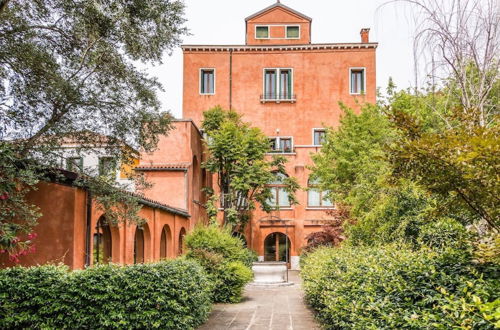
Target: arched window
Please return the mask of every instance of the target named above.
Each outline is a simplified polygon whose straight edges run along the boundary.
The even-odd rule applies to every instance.
[[[289,238],[285,234],[281,233],[272,233],[265,238],[264,245],[264,261],[276,261],[289,262],[290,258],[290,246],[291,246]]]
[[[135,264],[140,263],[144,263],[145,257],[145,246],[144,229],[142,228],[137,227],[136,230],[134,240],[134,262]]]
[[[269,185],[272,197],[266,202],[271,206],[277,208],[289,208],[291,205],[289,199],[289,195],[286,189],[286,185],[283,181],[288,177],[281,173],[276,173],[275,178]]]
[[[168,257],[169,255],[168,251],[171,238],[171,236],[170,229],[168,225],[165,225],[162,230],[161,234],[160,245],[160,259],[164,259]]]
[[[328,191],[319,189],[319,179],[308,179],[308,207],[333,207],[333,203],[327,198]]]
[[[94,250],[93,257],[93,265],[107,263],[111,262],[112,256],[112,244],[111,231],[106,219],[103,215],[97,222],[93,239],[93,245]]]
[[[183,227],[180,231],[179,236],[179,238],[178,242],[179,244],[178,248],[179,254],[180,255],[183,253],[184,249],[184,238],[186,234],[186,231]]]

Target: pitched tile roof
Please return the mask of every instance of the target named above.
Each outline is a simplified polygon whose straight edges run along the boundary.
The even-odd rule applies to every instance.
[[[276,3],[261,10],[245,18],[245,22],[246,21],[250,20],[262,14],[275,8],[281,8],[305,19],[312,22],[312,18],[309,17],[289,7],[284,5],[279,2],[276,2]]]

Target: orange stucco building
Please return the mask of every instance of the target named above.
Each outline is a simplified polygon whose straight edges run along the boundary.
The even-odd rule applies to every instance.
[[[243,120],[261,129],[269,136],[271,146],[270,155],[278,153],[288,158],[287,175],[295,177],[303,188],[314,188],[314,182],[309,182],[311,155],[320,150],[326,127],[337,127],[342,113],[339,102],[356,109],[362,103],[376,101],[376,43],[369,42],[369,29],[361,29],[360,42],[315,44],[311,40],[311,29],[312,19],[278,2],[246,18],[245,45],[183,45],[184,60],[183,87],[183,116],[193,132],[200,126],[204,111],[218,105],[226,109],[233,109],[243,115]],[[283,243],[290,245],[289,258],[292,268],[298,267],[298,257],[308,234],[320,230],[322,225],[335,218],[335,204],[322,198],[323,192],[305,189],[297,192],[299,205],[289,206],[278,185],[274,191],[277,210],[269,214],[256,210],[244,234],[248,245],[257,252],[261,260],[279,260],[285,258]],[[199,168],[201,154],[191,159],[193,153],[185,154],[184,146],[191,150],[201,136],[194,133],[188,133],[189,128],[184,127],[163,138],[157,151],[141,160],[141,165],[157,170],[149,175],[159,184],[146,195],[178,207],[182,206],[181,200],[171,203],[182,195],[182,191],[174,191],[159,182],[172,182],[174,174],[169,173],[165,167],[163,172],[157,172],[164,164],[184,164],[200,178],[183,189],[192,190],[193,198],[189,197],[189,210],[194,216],[199,208],[197,201],[203,201],[202,193],[198,193],[201,181],[208,185],[210,181],[205,172]],[[178,182],[182,181],[181,175],[177,175]]]

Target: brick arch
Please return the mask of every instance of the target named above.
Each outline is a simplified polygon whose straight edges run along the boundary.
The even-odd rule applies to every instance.
[[[141,226],[136,226],[134,232],[134,236],[133,243],[134,241],[133,252],[133,257],[134,263],[142,263],[147,262],[152,260],[151,241],[151,233],[149,227],[147,223],[146,223]]]
[[[161,229],[160,236],[160,245],[159,243],[160,251],[159,253],[160,259],[170,258],[175,256],[174,246],[173,235],[172,237],[172,232],[169,225],[165,224]]]
[[[112,262],[117,264],[120,260],[120,234],[118,226],[112,224],[107,222],[105,214],[103,212],[99,217],[92,229],[92,236],[91,261],[94,266],[97,262],[106,263]],[[96,251],[97,247],[100,251]]]

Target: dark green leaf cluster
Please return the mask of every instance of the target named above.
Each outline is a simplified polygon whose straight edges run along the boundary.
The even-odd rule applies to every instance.
[[[188,249],[186,257],[198,261],[206,270],[213,285],[213,293],[212,298],[214,302],[227,302],[235,303],[241,300],[244,286],[253,279],[253,274],[250,268],[253,262],[256,261],[255,253],[245,248],[241,239],[232,236],[228,228],[221,228],[216,225],[211,225],[206,227],[200,226],[186,236],[185,241]]]
[[[424,248],[416,251],[404,246],[390,245],[383,247],[357,247],[321,248],[310,254],[302,262],[302,274],[307,300],[317,312],[326,329],[493,329],[500,325],[498,310],[500,306],[500,296],[498,290],[500,279],[498,269],[486,271],[471,262],[470,256],[467,252],[450,249],[436,251]]]
[[[186,260],[175,260],[152,264],[144,264],[124,267],[112,265],[99,266],[89,269],[70,272],[64,266],[46,266],[26,268],[16,267],[0,271],[0,327],[4,329],[10,328],[95,329],[99,328],[116,329],[194,329],[206,320],[211,308],[210,291],[206,284],[208,280],[203,270],[197,263]]]

